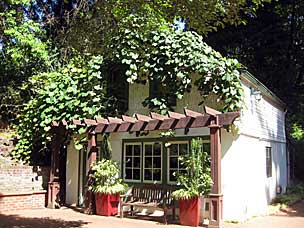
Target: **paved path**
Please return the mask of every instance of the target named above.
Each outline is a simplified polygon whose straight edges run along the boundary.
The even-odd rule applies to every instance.
[[[160,219],[149,220],[125,218],[123,220],[116,217],[107,217],[92,215],[86,215],[68,208],[63,207],[63,208],[55,210],[50,209],[30,210],[0,214],[0,228],[73,228],[71,227],[80,228],[117,228],[121,227],[126,228],[179,228],[186,227],[173,224],[166,225],[159,223]],[[267,216],[254,218],[245,223],[237,224],[225,224],[225,228],[300,228],[304,228],[304,213],[300,212],[296,209],[285,212],[277,216]],[[304,206],[304,201],[299,205],[302,209]]]
[[[278,216],[268,216],[264,217],[259,217],[251,219],[251,220],[244,223],[238,224],[225,224],[225,228],[304,228],[304,217],[298,217]]]
[[[253,218],[248,221],[244,223],[238,224],[226,224],[225,228],[304,228],[304,201],[297,203],[291,207],[287,208],[276,213],[276,215],[261,217],[259,217]]]

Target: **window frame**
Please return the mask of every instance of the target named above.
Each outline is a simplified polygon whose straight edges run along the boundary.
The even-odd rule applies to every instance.
[[[167,171],[166,169],[167,175],[167,184],[175,185],[178,183],[175,181],[170,181],[170,151],[169,153],[170,148],[169,147],[165,148],[167,149]],[[181,140],[179,141],[172,141],[168,142],[172,145],[173,144],[187,144],[188,148],[188,152],[189,154],[191,143],[190,144],[191,140],[187,140],[183,141]],[[179,158],[180,157],[179,152],[179,146],[178,149],[178,153],[177,158]],[[179,171],[179,168],[178,169]]]
[[[143,141],[142,144],[143,144],[142,157],[142,164],[143,162],[142,171],[142,183],[150,183],[161,184],[163,180],[163,176],[162,178],[163,172],[163,143],[159,141],[148,142]],[[145,180],[145,176],[144,173],[146,168],[145,167],[145,145],[152,145],[152,150],[153,152],[155,142],[160,144],[161,152],[160,156],[159,156],[161,160],[161,165],[160,170],[161,172],[160,177],[161,177],[159,181],[151,180]],[[152,179],[153,177],[153,169],[154,171],[153,164],[153,153],[152,155],[152,174]],[[158,169],[157,167],[156,169]]]
[[[272,147],[270,146],[266,146],[265,148],[266,166],[266,176],[267,178],[271,178],[272,176]]]
[[[135,139],[137,138],[122,139],[122,143],[121,164],[121,169],[122,178],[124,182],[132,184],[132,183],[137,184],[154,184],[152,183],[159,184],[170,185],[172,186],[177,185],[177,182],[169,181],[170,168],[169,165],[170,160],[168,148],[167,143],[175,144],[182,143],[188,145],[188,154],[191,149],[191,140],[198,137],[202,139],[203,144],[209,144],[210,150],[210,138],[206,135],[201,135],[203,136],[171,137],[165,140],[161,138],[141,138]],[[161,181],[153,181],[144,179],[144,172],[145,166],[144,162],[145,156],[144,152],[145,148],[145,145],[150,144],[150,145],[158,142],[161,146]],[[126,167],[125,161],[126,157],[126,145],[140,145],[141,150],[140,165],[140,180],[125,179]],[[205,151],[208,152],[210,155],[210,151]]]
[[[122,178],[124,182],[137,183],[142,183],[142,179],[143,169],[142,170],[143,163],[142,158],[143,152],[142,143],[140,142],[126,142],[125,144],[124,142],[123,153],[123,162],[122,160],[123,166],[123,178]],[[129,145],[133,145],[131,146],[138,145],[140,146],[140,169],[139,167],[140,173],[140,179],[138,180],[131,179],[127,179],[125,178],[126,170],[126,147]],[[134,168],[132,163],[132,165],[132,171]],[[131,156],[134,157],[134,155]]]

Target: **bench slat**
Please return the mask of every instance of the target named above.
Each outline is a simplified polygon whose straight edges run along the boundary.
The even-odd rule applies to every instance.
[[[129,201],[124,201],[122,196],[120,200],[120,211],[121,209],[120,216],[122,219],[123,215],[123,206],[131,206],[131,210],[133,210],[133,206],[152,208],[153,208],[164,211],[164,222],[167,223],[167,217],[166,219],[168,209],[172,209],[173,211],[173,217],[175,217],[175,204],[173,199],[171,199],[171,195],[174,190],[174,188],[167,186],[156,185],[152,184],[154,185],[143,185],[133,186],[132,189],[132,193],[131,191],[132,196]]]

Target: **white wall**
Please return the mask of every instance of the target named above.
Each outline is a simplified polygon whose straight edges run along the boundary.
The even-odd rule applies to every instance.
[[[229,220],[243,220],[256,215],[263,215],[267,214],[267,206],[275,196],[277,186],[282,186],[284,192],[287,184],[286,149],[285,124],[285,113],[282,107],[274,103],[264,95],[259,99],[251,94],[250,87],[255,86],[243,79],[243,85],[245,96],[245,101],[246,107],[243,108],[239,125],[239,135],[233,135],[222,130],[222,183],[224,198],[224,219]],[[266,173],[266,147],[271,147],[272,153],[272,177],[267,178]]]
[[[143,107],[142,103],[149,95],[149,81],[145,85],[139,84],[134,83],[129,85],[129,102],[128,115],[132,115],[135,113],[145,114],[149,114],[149,110],[147,107]],[[185,111],[182,109],[187,108],[199,112],[203,112],[202,106],[197,105],[203,100],[198,90],[196,85],[194,85],[194,81],[200,76],[196,74],[192,74],[192,89],[190,93],[186,92],[181,100],[177,99],[176,103],[176,107],[173,108],[175,112],[183,113]],[[210,95],[205,101],[203,105],[207,105],[210,107],[217,109],[222,105],[221,102],[217,102],[217,97],[214,95]]]
[[[73,140],[67,147],[67,152],[66,173],[66,203],[71,205],[73,204],[77,205],[78,193],[78,176],[79,156],[79,152],[75,149]]]
[[[277,186],[280,185],[285,189],[287,184],[285,150],[285,144],[278,142],[271,142],[244,135],[234,136],[222,130],[222,135],[224,139],[222,142],[222,149],[223,153],[222,162],[222,186],[224,197],[224,220],[244,220],[255,215],[263,215],[267,214],[267,206],[275,196]],[[266,146],[272,146],[272,177],[267,178],[266,173]]]
[[[266,140],[271,140],[281,142],[286,142],[285,129],[285,115],[284,108],[273,102],[268,98],[264,94],[259,100],[257,96],[251,94],[251,89],[254,85],[247,81],[243,80],[243,86],[245,98],[245,106],[242,110],[241,127],[241,133],[251,136],[262,138]]]

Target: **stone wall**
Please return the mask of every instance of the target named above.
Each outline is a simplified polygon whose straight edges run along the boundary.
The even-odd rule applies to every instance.
[[[36,167],[21,165],[6,165],[0,165],[0,212],[16,210],[36,208],[41,208],[45,206],[46,202],[46,191],[49,173],[49,167]]]
[[[14,148],[15,146],[16,139],[12,137],[13,133],[12,131],[0,129],[0,157],[9,157],[9,155]]]

